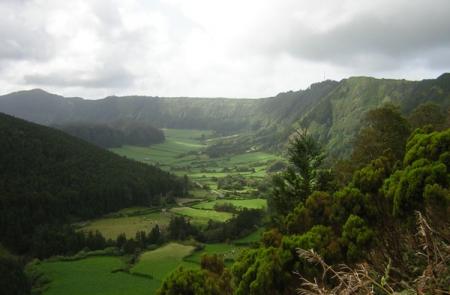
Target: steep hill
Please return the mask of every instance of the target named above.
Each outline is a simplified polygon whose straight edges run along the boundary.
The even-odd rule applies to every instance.
[[[450,74],[444,74],[436,79],[417,81],[378,79],[367,77],[353,77],[339,81],[326,81],[311,85],[308,89],[281,93],[274,97],[258,99],[196,98],[167,98],[142,96],[110,97],[94,101],[77,98],[66,98],[44,92],[40,90],[23,91],[0,96],[0,111],[11,114],[43,124],[58,124],[74,122],[85,122],[105,124],[118,120],[125,122],[130,120],[150,124],[156,127],[210,129],[226,134],[241,134],[221,144],[220,152],[253,149],[267,149],[278,150],[297,127],[307,128],[321,139],[334,156],[348,156],[351,141],[358,130],[360,119],[365,112],[388,102],[397,104],[405,114],[409,112],[422,102],[432,101],[445,108],[450,107]]]
[[[42,226],[48,224],[60,224],[82,218],[90,218],[126,207],[140,205],[158,205],[166,195],[182,193],[182,183],[174,176],[155,167],[128,160],[57,130],[31,123],[0,113],[0,243],[19,253],[24,253],[29,249],[32,236]]]
[[[436,103],[445,109],[450,108],[450,74],[444,74],[436,79],[417,81],[396,80],[388,79],[378,79],[366,77],[355,77],[342,80],[332,92],[325,96],[306,112],[298,122],[300,126],[307,128],[321,139],[326,145],[331,156],[341,157],[348,154],[351,143],[359,129],[362,116],[368,111],[387,103],[391,103],[400,107],[401,113],[408,114],[421,103],[428,102]]]

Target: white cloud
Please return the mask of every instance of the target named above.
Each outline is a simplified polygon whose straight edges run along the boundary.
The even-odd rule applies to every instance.
[[[235,0],[222,1],[212,0],[77,0],[69,1],[47,0],[0,1],[0,13],[4,16],[0,21],[0,88],[3,93],[28,88],[39,87],[64,95],[97,98],[113,94],[118,95],[132,94],[170,96],[199,96],[264,97],[283,91],[300,89],[325,78],[340,79],[353,75],[366,75],[418,79],[438,76],[450,65],[450,19],[446,15],[450,7],[449,1],[401,0],[396,2],[385,0],[365,1]]]

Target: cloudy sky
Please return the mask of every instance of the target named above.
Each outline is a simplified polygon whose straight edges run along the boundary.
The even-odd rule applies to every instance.
[[[0,94],[25,89],[38,88],[68,96],[80,96],[93,99],[111,95],[133,94],[167,96],[246,97],[267,97],[283,91],[302,89],[325,78],[339,80],[348,76],[365,75],[381,77],[414,79],[433,78],[450,69],[450,0],[355,0],[351,1],[251,0],[34,0],[0,0]]]

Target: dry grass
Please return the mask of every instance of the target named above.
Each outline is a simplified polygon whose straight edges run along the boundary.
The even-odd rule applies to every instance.
[[[450,294],[450,285],[448,280],[450,276],[450,249],[445,238],[439,233],[433,230],[421,213],[417,212],[417,234],[418,238],[421,242],[420,249],[416,249],[417,255],[426,258],[427,264],[418,278],[411,278],[410,282],[393,282],[389,275],[391,267],[389,262],[385,269],[385,273],[381,275],[373,270],[368,264],[359,264],[352,268],[344,264],[333,266],[328,265],[314,250],[310,250],[298,249],[297,252],[300,257],[313,264],[321,266],[322,270],[322,277],[309,280],[299,275],[301,279],[301,286],[298,290],[298,294],[305,295],[354,295],[379,294],[411,294],[423,295],[428,294]],[[332,285],[327,283],[331,281]],[[408,287],[410,285],[415,287]]]

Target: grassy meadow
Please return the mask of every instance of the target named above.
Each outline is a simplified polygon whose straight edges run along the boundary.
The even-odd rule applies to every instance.
[[[118,271],[112,272],[118,269],[124,267],[124,263],[120,257],[106,257],[100,256],[98,257],[91,257],[74,261],[65,261],[41,262],[37,267],[51,280],[44,294],[47,295],[80,295],[84,294],[95,295],[120,295],[127,294],[131,295],[154,294],[160,285],[159,281]]]
[[[263,209],[267,207],[267,199],[256,198],[254,199],[234,199],[218,200],[203,202],[193,205],[192,208],[199,209],[210,210],[214,210],[214,206],[227,203],[233,204],[234,206],[238,208],[259,209]]]
[[[186,257],[183,261],[193,263],[200,265],[202,255],[206,254],[210,255],[215,254],[222,255],[226,264],[229,265],[234,261],[241,252],[245,248],[241,246],[237,246],[233,244],[219,243],[214,244],[206,244],[202,250],[197,251]]]
[[[188,207],[174,207],[169,211],[177,214],[186,216],[190,218],[194,224],[206,224],[210,219],[214,221],[224,222],[233,217],[233,214],[228,212],[220,212],[212,210],[207,210],[199,209]]]
[[[105,238],[116,239],[118,235],[125,233],[127,237],[134,237],[137,231],[142,231],[149,232],[157,223],[160,228],[165,228],[169,224],[172,214],[168,212],[153,212],[148,214],[133,216],[120,216],[120,215],[112,217],[109,216],[87,222],[81,229],[84,231],[100,231]]]
[[[183,262],[183,258],[190,255],[196,247],[188,245],[184,245],[176,243],[170,243],[155,250],[145,252],[139,256],[139,261],[130,270],[131,273],[151,276],[153,279],[161,281],[172,271],[178,267]],[[191,266],[195,268],[195,265]]]
[[[114,153],[142,162],[155,165],[167,171],[170,171],[178,175],[188,175],[192,180],[201,184],[207,184],[213,189],[217,189],[217,184],[215,179],[229,175],[240,174],[249,178],[263,178],[266,174],[266,169],[269,163],[282,158],[279,156],[259,151],[247,152],[242,154],[215,158],[210,158],[206,155],[201,153],[212,141],[211,139],[205,139],[213,136],[213,132],[206,130],[194,130],[164,129],[166,140],[164,143],[152,145],[148,147],[125,146],[111,149]]]
[[[244,237],[233,241],[234,244],[237,245],[248,245],[253,243],[257,243],[260,240],[261,236],[265,229],[264,228],[260,228],[258,229],[252,233]]]
[[[112,256],[93,256],[78,260],[62,261],[56,261],[50,260],[41,262],[36,265],[37,269],[45,275],[50,281],[44,290],[45,295],[65,294],[70,295],[82,295],[86,294],[99,295],[120,295],[125,294],[136,295],[155,294],[166,276],[180,266],[195,269],[199,268],[202,255],[207,254],[216,254],[223,255],[226,265],[230,266],[242,251],[246,248],[246,244],[257,241],[263,229],[258,229],[247,237],[228,243],[205,244],[202,249],[196,251],[194,246],[172,242],[154,250],[143,252],[139,257],[137,262],[130,268],[128,272],[118,271],[127,267],[122,257]]]

